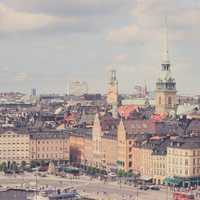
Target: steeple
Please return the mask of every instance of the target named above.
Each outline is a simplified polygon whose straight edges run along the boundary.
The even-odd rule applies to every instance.
[[[108,90],[107,93],[107,104],[110,105],[118,105],[118,83],[116,75],[116,70],[112,69],[109,72]]]
[[[166,113],[171,115],[173,112],[173,116],[174,115],[176,108],[176,84],[175,80],[172,76],[171,71],[171,66],[169,57],[168,42],[168,33],[167,22],[167,18],[165,18],[165,23],[164,32],[163,43],[162,60],[161,67],[162,67],[160,75],[156,83],[156,113],[161,114],[166,114]]]
[[[168,41],[168,29],[167,20],[167,16],[165,19],[164,33],[163,42],[163,53],[162,57],[163,56],[162,60],[162,64],[170,64],[169,56]]]
[[[113,83],[117,81],[116,74],[116,70],[112,69],[110,71],[110,77],[109,82],[112,83]]]

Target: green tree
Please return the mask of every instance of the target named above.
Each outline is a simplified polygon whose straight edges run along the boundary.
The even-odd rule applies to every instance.
[[[24,169],[27,163],[25,162],[27,161],[22,161],[21,164],[22,169]]]
[[[18,168],[17,164],[14,160],[10,165],[10,169],[14,171],[16,171]]]
[[[7,169],[7,165],[6,162],[2,162],[0,165],[0,171],[5,171]]]
[[[117,171],[117,176],[122,177],[124,177],[126,174],[127,173],[123,170],[121,169]]]

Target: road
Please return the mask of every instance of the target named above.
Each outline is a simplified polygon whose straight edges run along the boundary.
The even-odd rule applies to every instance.
[[[170,193],[165,190],[167,189],[163,189],[159,191],[154,191],[150,190],[146,191],[140,190],[132,186],[121,184],[121,186],[116,182],[108,182],[104,183],[104,182],[96,179],[90,180],[89,177],[83,176],[77,179],[64,178],[53,176],[48,175],[47,177],[37,177],[38,188],[43,187],[48,185],[49,186],[57,188],[64,188],[73,186],[79,192],[83,195],[86,196],[104,200],[162,200],[167,199],[167,195]],[[13,177],[15,176],[6,177],[8,176],[0,176],[1,181],[1,185],[11,186],[12,185],[20,185],[24,184],[34,186],[36,185],[36,177],[31,174],[25,174],[27,175]],[[169,197],[168,200],[172,200]]]

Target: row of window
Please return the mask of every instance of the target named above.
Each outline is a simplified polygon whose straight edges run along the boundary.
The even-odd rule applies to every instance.
[[[63,154],[37,154],[37,157],[38,159],[43,158],[48,158],[46,159],[51,158],[59,158],[63,157]],[[32,157],[33,158],[34,158],[33,154]]]
[[[29,157],[22,157],[24,156],[20,157],[16,157],[12,156],[13,157],[0,157],[0,160],[18,160],[29,159]]]
[[[29,152],[29,149],[2,149],[4,150],[0,150],[0,154],[2,152],[11,152],[9,151],[13,152],[18,151],[23,152],[24,151]]]
[[[47,140],[43,140],[41,141],[37,141],[37,144],[51,144],[55,143],[58,144],[58,143],[62,144],[63,142],[63,140],[57,141],[59,140],[55,141],[51,141],[51,142]],[[34,144],[34,141],[32,141],[32,144]]]
[[[176,158],[170,159],[170,157],[168,163],[169,161],[169,165],[170,163],[178,165],[183,165],[183,164],[187,166],[189,165],[189,163],[188,159],[181,159],[183,158],[180,159]],[[193,160],[192,164],[194,165],[199,164],[200,166],[200,158],[195,159],[194,157],[193,159],[192,162]]]
[[[11,142],[7,142],[1,143],[0,141],[0,145],[29,145],[29,143],[20,142],[22,143],[19,142],[15,143],[16,142],[9,143]]]
[[[20,137],[27,137],[27,135],[26,135],[20,134],[22,135],[0,135],[0,138],[2,138],[9,137],[7,138],[13,137],[11,138]]]
[[[187,156],[200,156],[200,150],[194,150],[191,152],[184,151],[180,151],[175,149],[169,149],[168,152],[168,154],[173,154]]]
[[[58,150],[62,151],[63,149],[61,146],[60,148],[56,146],[57,147],[52,147],[54,146],[50,147],[40,147],[42,148],[38,147],[37,146],[37,151],[41,151],[39,150],[43,151],[48,150],[46,151],[51,150]],[[36,150],[34,149],[36,148],[32,147],[32,151]]]

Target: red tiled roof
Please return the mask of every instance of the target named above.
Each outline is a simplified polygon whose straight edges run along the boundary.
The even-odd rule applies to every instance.
[[[136,105],[122,105],[124,106],[120,106],[118,109],[119,114],[122,118],[123,117],[127,119],[129,117],[130,113],[135,111],[138,110],[138,106]]]

